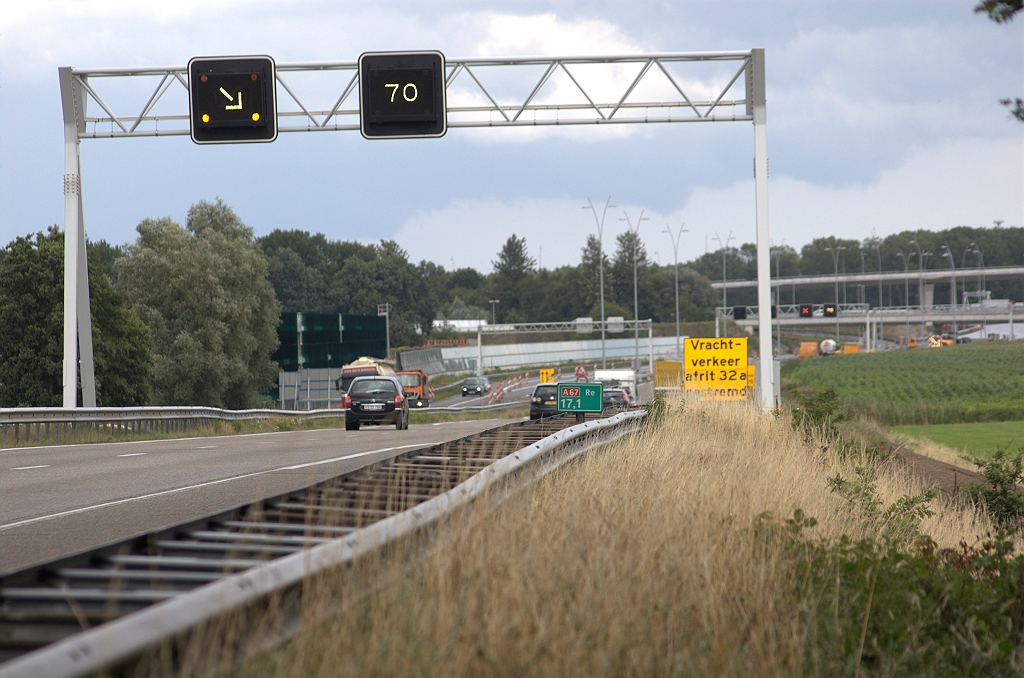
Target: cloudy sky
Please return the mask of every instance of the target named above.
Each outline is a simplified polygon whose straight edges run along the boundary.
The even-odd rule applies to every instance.
[[[269,54],[279,63],[354,60],[365,50],[438,49],[450,57],[608,54],[766,49],[771,240],[799,247],[818,235],[860,238],[912,228],[1024,223],[1024,126],[1011,120],[997,99],[1024,95],[1024,16],[1004,27],[971,12],[976,0],[676,2],[479,2],[471,0],[394,2],[39,0],[28,3],[0,1],[0,242],[63,222],[63,136],[57,68],[174,66],[198,55]],[[717,248],[714,235],[754,241],[751,124],[731,123],[499,130],[451,129],[443,139],[367,141],[356,132],[282,134],[273,144],[199,147],[185,137],[83,140],[81,148],[86,226],[91,239],[122,243],[133,240],[140,219],[167,216],[182,222],[192,202],[221,197],[260,235],[277,228],[320,231],[335,239],[396,239],[414,258],[487,270],[499,247],[512,231],[527,238],[531,252],[546,268],[576,262],[594,216],[580,208],[589,198],[601,205],[609,195],[618,207],[608,214],[606,240],[645,210],[641,232],[652,258],[671,262],[672,248],[664,227],[685,224],[680,260]],[[687,76],[696,88],[710,88],[721,73],[694,73]],[[111,100],[129,101],[133,92],[115,89]],[[179,94],[164,103],[181,109],[188,101]],[[509,96],[530,84],[509,82]],[[320,83],[305,83],[313,99]]]

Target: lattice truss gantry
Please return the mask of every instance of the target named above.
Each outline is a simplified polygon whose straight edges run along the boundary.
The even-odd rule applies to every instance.
[[[677,53],[592,57],[465,58],[446,61],[448,127],[506,127],[686,122],[743,121],[753,119],[751,51],[736,52]],[[189,135],[187,68],[181,67],[126,69],[70,69],[79,103],[77,107],[79,138]],[[277,64],[279,132],[359,130],[358,62],[334,62]]]

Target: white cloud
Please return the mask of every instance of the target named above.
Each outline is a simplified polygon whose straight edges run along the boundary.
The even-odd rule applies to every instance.
[[[940,230],[958,225],[989,226],[997,218],[1014,225],[1024,224],[1024,163],[1018,147],[988,140],[962,140],[912,154],[905,162],[863,186],[829,187],[785,177],[771,178],[769,195],[771,240],[798,248],[817,237],[833,234],[848,238],[867,238],[874,228],[880,236],[907,229]],[[452,256],[457,267],[472,266],[486,272],[505,239],[513,232],[527,239],[532,257],[538,258],[542,249],[545,268],[578,263],[587,234],[596,231],[592,213],[581,209],[586,197],[546,199],[525,198],[513,201],[497,199],[457,201],[439,210],[415,214],[395,236],[415,260],[428,259],[450,268]],[[648,211],[640,231],[652,259],[656,250],[662,263],[670,262],[671,248],[664,227],[684,222],[689,232],[683,236],[679,259],[688,260],[704,252],[705,238],[733,231],[734,245],[755,240],[753,180],[744,180],[722,189],[696,188],[682,207],[668,214]],[[613,198],[620,206],[608,213],[605,229],[605,250],[614,251],[614,236],[626,228],[620,220],[625,209],[635,223],[642,206],[626,204]]]

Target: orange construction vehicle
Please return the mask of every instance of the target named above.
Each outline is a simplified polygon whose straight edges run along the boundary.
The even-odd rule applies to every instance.
[[[408,400],[410,407],[428,407],[430,403],[429,399],[428,384],[428,375],[424,372],[420,370],[396,371],[396,376],[402,384],[405,398]]]

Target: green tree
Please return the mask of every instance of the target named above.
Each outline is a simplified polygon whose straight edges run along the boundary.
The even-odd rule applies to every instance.
[[[582,276],[582,286],[581,292],[583,306],[587,308],[597,308],[597,314],[589,317],[600,319],[601,285],[601,266],[603,262],[603,270],[605,290],[606,312],[607,316],[607,302],[611,300],[610,293],[610,282],[611,266],[607,255],[603,250],[595,234],[589,234],[585,245],[581,250],[580,272]]]
[[[984,0],[974,7],[974,12],[987,14],[990,19],[1001,24],[1010,22],[1016,14],[1024,10],[1024,0]],[[1000,99],[1000,103],[1010,108],[1011,116],[1024,123],[1024,99],[1017,97],[1013,98]]]
[[[491,262],[494,268],[493,283],[493,292],[501,302],[497,310],[499,317],[507,317],[512,313],[511,320],[522,320],[517,311],[520,306],[520,285],[526,277],[533,273],[536,265],[535,260],[529,256],[525,238],[519,238],[513,233],[507,240],[498,254],[498,259]]]
[[[269,357],[278,344],[277,331],[280,307],[267,276],[267,260],[248,229],[227,205],[218,199],[216,203],[201,201],[190,208],[185,229],[168,218],[157,220],[147,219],[139,224],[137,242],[127,247],[127,256],[115,263],[119,286],[127,292],[132,305],[151,330],[151,348],[154,358],[154,400],[161,405],[201,405],[243,409],[259,404],[260,394],[272,385],[277,371]]]
[[[46,234],[38,233],[34,237],[18,238],[8,245],[0,269],[0,407],[62,406],[63,376],[63,282],[64,234],[56,227],[51,227]],[[113,287],[104,270],[99,251],[89,250],[88,260],[97,401],[98,406],[137,406],[147,404],[149,399],[150,359],[147,328],[129,306],[125,295]]]

